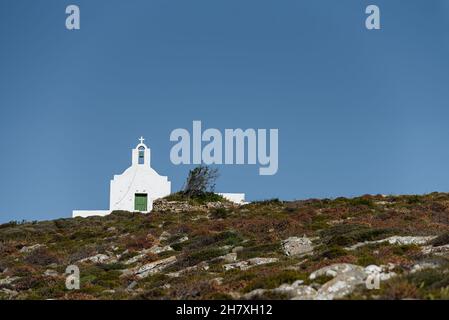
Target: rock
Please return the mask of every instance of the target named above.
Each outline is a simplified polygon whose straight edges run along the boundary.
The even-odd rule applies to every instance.
[[[139,284],[135,281],[132,281],[127,287],[126,290],[132,290]]]
[[[24,253],[30,253],[40,248],[42,248],[46,247],[45,245],[41,244],[34,244],[36,245],[29,246],[25,246],[20,249],[19,252]]]
[[[159,241],[164,241],[168,240],[171,236],[171,234],[166,231],[163,231],[159,238]]]
[[[226,271],[234,269],[246,270],[252,267],[265,264],[277,262],[279,260],[276,258],[254,258],[247,260],[223,265],[223,267]]]
[[[395,267],[392,264],[379,266],[375,265],[371,265],[364,268],[360,266],[346,263],[342,263],[338,264],[334,264],[320,269],[312,273],[309,277],[312,280],[322,276],[330,276],[334,278],[327,282],[317,290],[316,300],[327,300],[340,299],[353,292],[358,285],[365,284],[367,278],[371,275],[378,275],[380,281],[387,280],[397,275],[393,272],[389,272]]]
[[[78,262],[83,263],[87,262],[96,263],[104,263],[108,261],[111,261],[111,258],[108,256],[104,254],[99,254],[79,260]]]
[[[158,199],[153,202],[153,210],[159,212],[170,212],[174,213],[187,212],[203,212],[205,213],[213,209],[217,209],[222,208],[227,209],[231,209],[239,205],[228,202],[208,202],[204,204],[199,205],[192,205],[185,201],[168,201],[165,199]]]
[[[223,284],[223,280],[225,280],[221,277],[217,277],[217,278],[212,279],[211,278],[210,283],[218,285],[222,285]]]
[[[317,300],[329,300],[340,299],[349,294],[352,293],[357,286],[364,283],[364,278],[359,277],[359,273],[349,273],[338,276],[327,282],[319,289],[315,298]]]
[[[380,281],[384,281],[388,280],[393,277],[396,276],[396,272],[389,272],[394,269],[394,265],[391,264],[387,266],[383,265],[379,266],[375,265],[370,265],[365,268],[365,272],[367,276],[372,275],[378,275]]]
[[[410,273],[414,273],[427,269],[434,269],[439,267],[439,265],[435,263],[428,262],[424,262],[422,263],[418,263],[412,266]]]
[[[248,300],[258,299],[259,298],[265,294],[268,290],[264,289],[255,289],[250,292],[245,294],[242,298]]]
[[[231,263],[237,261],[237,254],[235,253],[230,253],[228,254],[227,254],[223,256],[219,257],[219,258],[224,260],[227,263]]]
[[[382,272],[382,268],[376,265],[370,265],[366,267],[365,268],[365,272],[368,274],[377,274]]]
[[[125,265],[128,265],[133,264],[141,260],[147,256],[147,253],[143,253],[139,254],[131,258],[124,262]]]
[[[313,288],[311,286],[307,286],[303,285],[302,286],[298,286],[296,289],[295,296],[292,298],[290,299],[295,300],[311,300],[315,299],[317,295],[317,291]]]
[[[426,246],[422,248],[422,253],[425,254],[431,254],[439,256],[445,256],[449,255],[449,244],[440,246],[435,247],[431,246]]]
[[[387,242],[392,245],[423,245],[432,240],[436,238],[436,236],[392,236],[390,237],[385,239],[374,241],[367,241],[360,243],[358,243],[350,247],[347,247],[346,250],[354,250],[362,246],[364,246],[370,244],[374,244],[383,243]]]
[[[237,253],[243,251],[244,249],[244,247],[242,246],[237,246],[233,248],[231,252],[233,253]]]
[[[171,257],[146,264],[136,270],[134,273],[137,277],[141,279],[146,277],[149,275],[161,272],[164,269],[173,264],[177,261],[176,256],[171,256]]]
[[[310,280],[314,280],[319,277],[324,276],[328,276],[335,277],[339,275],[351,273],[356,273],[360,276],[364,277],[365,276],[365,272],[363,267],[351,264],[343,263],[337,263],[339,264],[335,264],[328,266],[324,267],[311,273],[309,277]]]
[[[294,256],[301,255],[312,252],[314,247],[313,246],[312,241],[308,238],[304,236],[305,237],[299,238],[301,237],[291,237],[283,241],[282,242],[282,246],[284,253],[288,256]]]
[[[0,286],[9,285],[13,283],[15,281],[20,279],[20,277],[9,277],[9,276],[3,279],[0,279]]]
[[[6,288],[2,288],[4,289],[0,289],[0,294],[4,294],[8,296],[8,299],[11,299],[15,297],[19,294],[17,291],[8,289]]]
[[[404,237],[398,236],[393,236],[386,239],[379,241],[382,242],[388,242],[389,244],[406,245],[422,245],[436,238],[436,236],[415,236],[417,237],[409,236],[402,236]]]
[[[57,277],[59,275],[57,271],[49,269],[48,269],[44,272],[44,276],[55,277]]]
[[[341,298],[352,292],[357,286],[363,283],[367,276],[363,267],[345,263],[341,263],[339,264],[334,264],[320,269],[312,273],[309,277],[312,280],[322,276],[330,276],[335,278],[326,283],[318,289],[315,299],[320,300],[332,300]]]
[[[248,300],[257,299],[259,298],[268,292],[271,292],[287,296],[289,299],[296,300],[311,300],[315,298],[317,294],[316,290],[309,286],[303,285],[303,280],[298,280],[290,284],[283,284],[277,288],[271,290],[265,289],[256,289],[244,295],[243,298]]]
[[[188,241],[189,240],[188,236],[184,236],[182,237],[173,243],[176,244],[183,243]]]
[[[149,250],[149,252],[154,254],[158,254],[169,251],[174,251],[174,249],[168,245],[166,246],[161,247],[156,245],[156,246],[151,247]]]
[[[114,294],[116,291],[112,289],[108,289],[101,292],[104,294]]]
[[[167,246],[161,247],[157,245],[155,245],[148,249],[141,250],[139,254],[131,258],[124,262],[124,264],[129,265],[137,262],[145,258],[149,253],[154,254],[158,254],[169,251],[174,251],[173,247]]]

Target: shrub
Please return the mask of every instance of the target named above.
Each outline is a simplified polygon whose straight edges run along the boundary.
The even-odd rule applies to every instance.
[[[255,201],[251,204],[266,205],[271,205],[269,204],[279,205],[283,203],[282,201],[281,201],[277,198],[272,198],[274,199],[269,199],[257,201]]]
[[[125,241],[126,241],[125,246],[128,250],[140,250],[147,249],[153,246],[155,242],[155,240],[153,236],[145,234],[141,235],[133,236],[127,238]]]
[[[283,284],[290,284],[298,280],[303,280],[303,281],[307,280],[307,275],[293,270],[285,270],[276,273],[260,277],[258,277],[252,281],[245,287],[244,291],[249,292],[256,289],[273,289],[278,287]]]
[[[180,266],[181,267],[188,267],[193,266],[203,261],[207,261],[212,259],[223,255],[227,253],[226,251],[221,249],[215,248],[211,248],[209,249],[205,249],[193,252],[182,256],[176,264]]]
[[[377,240],[383,237],[385,237],[395,234],[394,230],[390,229],[372,229],[362,225],[352,224],[348,224],[344,225],[339,225],[326,229],[321,232],[321,236],[325,244],[333,244],[342,246],[346,246],[354,244],[360,242]]]
[[[57,263],[60,261],[59,260],[53,253],[49,252],[49,250],[45,248],[39,248],[30,253],[25,259],[26,262],[34,265],[45,266],[53,263]]]
[[[190,170],[183,192],[189,198],[193,196],[199,196],[203,195],[208,192],[213,193],[215,186],[215,182],[219,175],[217,168],[211,168],[207,166],[200,165],[192,170]]]
[[[224,208],[217,208],[211,213],[211,217],[214,219],[223,219],[227,218],[228,214],[228,211]]]
[[[318,261],[322,259],[334,259],[339,257],[346,256],[348,253],[342,247],[335,245],[329,247],[325,247],[318,252],[313,258],[314,261]]]
[[[238,255],[239,259],[247,259],[256,257],[265,256],[265,255],[275,253],[280,251],[280,247],[279,243],[269,243],[267,244],[262,244],[253,246],[245,247],[244,247],[242,251],[238,252]]]
[[[412,283],[421,288],[430,289],[438,289],[443,288],[449,286],[449,275],[447,272],[443,272],[439,269],[428,269],[413,273],[407,276],[407,280]]]

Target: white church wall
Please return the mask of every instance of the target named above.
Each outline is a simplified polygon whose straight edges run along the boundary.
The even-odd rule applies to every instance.
[[[132,150],[132,165],[120,175],[115,175],[110,183],[110,203],[109,210],[76,210],[72,212],[72,217],[104,216],[115,210],[135,211],[135,194],[143,194],[147,195],[147,210],[142,212],[147,213],[153,210],[153,201],[159,198],[165,197],[171,193],[171,183],[166,176],[159,175],[155,170],[151,168],[151,151],[143,142],[142,137],[139,144]]]
[[[152,211],[152,202],[157,199],[167,196],[171,193],[171,182],[168,181],[167,177],[159,176],[152,168],[141,165],[133,165],[121,175],[116,175],[111,182],[110,193],[110,211],[119,210],[134,211],[134,200],[135,194],[148,194],[148,212]]]

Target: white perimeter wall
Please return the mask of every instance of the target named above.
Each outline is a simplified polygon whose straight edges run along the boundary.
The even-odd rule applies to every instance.
[[[243,193],[216,193],[229,201],[233,202],[237,204],[245,204],[248,202],[245,202],[245,194]]]
[[[74,218],[79,217],[87,218],[85,217],[96,216],[105,216],[110,214],[112,212],[108,210],[74,210],[72,214],[73,219]]]

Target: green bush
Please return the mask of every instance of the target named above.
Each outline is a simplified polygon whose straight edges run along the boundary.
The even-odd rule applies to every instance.
[[[35,265],[44,266],[46,266],[53,263],[58,263],[59,259],[52,253],[49,250],[45,248],[39,248],[30,253],[24,260],[28,263]]]
[[[211,217],[214,219],[224,219],[228,217],[228,210],[224,208],[217,208],[211,213]]]
[[[425,289],[437,289],[444,288],[449,286],[449,273],[443,271],[439,269],[426,269],[409,275],[406,277],[408,281],[414,284],[418,287]]]
[[[244,247],[242,251],[238,252],[238,255],[239,259],[246,259],[264,256],[275,253],[279,253],[280,249],[280,247],[279,243],[269,243],[267,244],[263,244],[251,246]]]
[[[333,246],[326,247],[322,247],[322,249],[317,252],[318,253],[313,256],[313,261],[318,261],[324,259],[334,259],[340,257],[345,256],[349,253],[341,247],[336,245],[331,245]]]
[[[249,292],[256,289],[273,289],[278,287],[283,284],[290,284],[298,280],[307,281],[307,275],[303,273],[297,271],[291,270],[285,270],[266,276],[258,277],[252,281],[245,287],[244,291]]]
[[[348,246],[360,242],[377,240],[383,238],[393,235],[396,232],[392,229],[373,229],[366,226],[354,224],[346,224],[344,225],[340,225],[334,226],[324,230],[320,233],[324,243],[329,245],[331,244],[343,246]]]
[[[201,250],[197,251],[186,254],[181,257],[176,264],[177,265],[181,267],[188,267],[193,266],[203,261],[207,261],[212,259],[223,255],[227,253],[227,251],[221,249],[215,248],[208,248]]]

